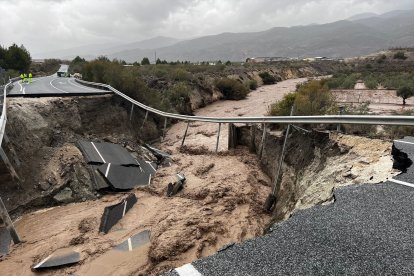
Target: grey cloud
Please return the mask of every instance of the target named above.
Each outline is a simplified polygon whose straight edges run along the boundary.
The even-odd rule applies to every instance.
[[[111,43],[136,41],[160,35],[182,38],[186,38],[224,32],[244,32],[265,30],[277,26],[288,26],[330,22],[348,17],[358,13],[369,12],[383,13],[394,9],[414,9],[414,1],[410,0],[334,0],[175,0],[57,0],[33,0],[28,6],[27,1],[19,0],[10,1],[0,0],[0,44],[7,45],[13,43],[24,44],[31,52],[42,52],[96,43]]]

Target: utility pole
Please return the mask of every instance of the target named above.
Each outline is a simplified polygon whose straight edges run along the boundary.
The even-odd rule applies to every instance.
[[[156,66],[157,62],[156,63],[157,59],[156,49],[154,52],[154,63]]]

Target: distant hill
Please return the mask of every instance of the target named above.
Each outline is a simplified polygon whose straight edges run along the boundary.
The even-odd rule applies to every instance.
[[[358,14],[348,18],[347,20],[352,21],[363,19],[374,17],[378,16],[379,15],[375,13],[360,13],[362,14]]]
[[[221,60],[242,61],[249,57],[265,56],[300,57],[324,56],[333,57],[349,57],[368,54],[385,48],[400,46],[414,46],[414,10],[407,11],[394,11],[382,15],[370,14],[360,14],[349,19],[326,24],[314,24],[306,26],[288,27],[276,27],[263,32],[240,33],[225,33],[183,41],[170,46],[156,49],[159,59],[165,59],[169,61],[180,60],[200,61],[207,60]],[[141,60],[144,56],[153,57],[153,51],[138,49],[133,49],[125,51],[119,51],[108,56],[131,61]]]
[[[124,44],[117,43],[99,44],[94,44],[71,48],[57,51],[42,53],[35,53],[34,56],[40,58],[51,58],[72,59],[78,55],[86,59],[92,59],[97,57],[100,55],[107,55],[115,52],[124,51],[131,49],[137,50],[138,49],[143,50],[160,48],[169,46],[181,41],[183,41],[179,39],[161,36],[153,38],[136,42]]]
[[[285,27],[276,27],[265,31],[245,33],[225,33],[181,41],[171,38],[159,37],[148,40],[122,45],[117,45],[88,52],[96,54],[100,53],[105,54],[110,58],[116,58],[125,60],[129,62],[141,61],[143,57],[148,57],[153,60],[155,49],[160,59],[170,61],[180,60],[199,61],[221,60],[242,61],[249,57],[267,56],[272,57],[313,57],[317,56],[338,57],[350,57],[364,55],[391,47],[414,46],[414,10],[394,11],[379,15],[371,13],[359,14],[348,19],[326,24],[314,24],[305,26]]]

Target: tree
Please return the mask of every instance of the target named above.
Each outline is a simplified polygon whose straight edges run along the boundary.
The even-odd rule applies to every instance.
[[[96,58],[97,61],[110,62],[109,58],[103,55],[99,56]]]
[[[141,65],[149,65],[150,63],[149,59],[146,57],[144,57],[141,62]]]
[[[72,61],[72,63],[77,63],[86,62],[86,60],[85,59],[80,57],[81,56],[76,56]]]
[[[23,45],[20,46],[20,47],[15,44],[14,44],[8,48],[6,52],[5,59],[5,69],[13,69],[17,70],[21,72],[28,71],[31,63],[31,57],[29,52],[25,49]]]
[[[410,98],[410,97],[414,96],[414,89],[410,87],[406,86],[403,86],[397,90],[397,96],[402,98],[403,100],[403,105],[407,104],[406,103],[406,99]]]
[[[158,58],[157,57],[156,64],[161,64],[163,62]]]

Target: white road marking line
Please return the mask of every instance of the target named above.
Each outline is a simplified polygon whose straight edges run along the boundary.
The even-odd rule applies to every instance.
[[[36,268],[35,269],[41,266],[42,265],[54,255],[52,254],[50,255],[41,262],[32,268]]]
[[[68,79],[68,83],[77,87],[80,88],[87,90],[93,91],[95,92],[99,92],[102,91],[97,89],[91,88],[84,86],[79,85],[72,81],[70,80],[72,79]]]
[[[108,164],[105,174],[106,179],[108,176],[109,171],[110,169],[111,163],[108,163]]]
[[[26,94],[25,89],[27,87],[24,87],[23,90],[23,94]]]
[[[414,188],[414,184],[403,181],[393,179],[389,179],[389,181],[394,183],[410,187]]]
[[[151,163],[152,162],[146,161],[146,163],[148,163],[154,171],[155,173],[156,171],[156,170]]]
[[[91,142],[92,145],[102,160],[104,164],[105,163],[107,162],[105,160],[102,156],[93,142]]]
[[[18,91],[22,92],[23,88],[22,83],[21,85],[21,81],[18,81],[19,87],[20,85],[20,90]]]
[[[202,274],[198,272],[198,270],[191,264],[186,264],[180,267],[176,268],[175,267],[175,271],[181,276],[202,276]]]
[[[122,217],[124,216],[126,211],[127,202],[125,199],[124,205]]]
[[[150,185],[151,181],[151,179],[152,175],[150,173],[149,178],[148,185]]]
[[[414,145],[414,142],[410,142],[399,140],[394,140],[394,142],[402,143]]]
[[[57,90],[62,91],[60,92],[68,93],[68,92],[54,86],[52,82],[59,79],[56,79],[58,78],[54,79],[50,81],[50,85]]]
[[[132,251],[132,247],[131,238],[128,238],[128,247],[129,251]]]

